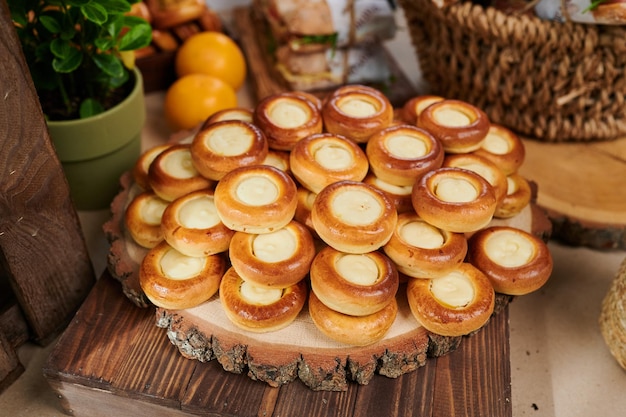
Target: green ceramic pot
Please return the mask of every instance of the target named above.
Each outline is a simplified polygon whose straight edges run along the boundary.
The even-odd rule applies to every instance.
[[[96,210],[108,208],[115,195],[119,192],[121,175],[132,167],[141,153],[141,133],[146,117],[142,75],[136,68],[134,72],[136,81],[134,88],[129,96],[117,106],[101,114],[88,118],[69,121],[47,121],[50,136],[68,181],[72,199],[77,210]]]

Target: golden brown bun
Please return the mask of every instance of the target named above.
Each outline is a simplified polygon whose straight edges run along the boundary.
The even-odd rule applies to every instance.
[[[224,273],[226,263],[223,255],[219,254],[202,257],[189,257],[180,253],[170,246],[167,242],[164,241],[148,251],[141,264],[139,278],[141,287],[148,299],[157,306],[167,309],[177,310],[191,308],[200,304],[211,298],[218,290],[221,278]]]
[[[232,266],[238,274],[244,280],[263,287],[278,288],[284,288],[294,285],[307,275],[316,252],[314,242],[310,232],[305,226],[296,221],[291,221],[288,225],[271,233],[259,235],[241,232],[236,232],[231,241],[229,253]]]
[[[398,307],[395,298],[381,310],[370,315],[364,316],[352,316],[337,312],[327,307],[311,292],[309,296],[309,300],[308,305],[310,317],[317,328],[324,334],[331,339],[344,344],[356,346],[367,346],[383,339],[385,335],[391,327],[397,315]]]
[[[467,251],[467,241],[464,234],[442,230],[425,222],[415,213],[408,212],[399,215],[396,228],[390,240],[383,248],[384,252],[395,262],[399,271],[410,277],[417,278],[433,278],[444,275],[464,261]]]
[[[518,214],[531,202],[532,192],[529,182],[519,174],[515,173],[507,176],[507,194],[504,198],[498,205],[494,213],[494,217],[499,218],[509,218]]]
[[[161,29],[167,29],[199,18],[206,9],[206,5],[204,0],[183,0],[173,1],[151,0],[146,0],[152,19],[152,24],[154,28]]]
[[[451,154],[446,156],[442,165],[444,167],[451,167],[469,170],[474,172],[483,177],[493,188],[497,204],[500,204],[506,195],[508,186],[506,176],[502,170],[493,162],[475,153],[467,154]]]
[[[325,100],[322,110],[322,115],[326,131],[349,138],[359,143],[365,143],[371,135],[391,124],[394,117],[393,107],[387,98],[381,92],[370,87],[355,85],[337,88]]]
[[[469,334],[481,328],[489,319],[493,312],[495,301],[495,295],[494,290],[489,280],[483,273],[473,266],[467,263],[462,263],[451,272],[444,276],[432,279],[426,279],[412,278],[407,285],[407,297],[412,314],[421,325],[432,333],[445,336],[460,336]],[[448,302],[439,298],[434,294],[442,294],[449,298]],[[469,289],[469,295],[462,291],[460,296],[456,296],[460,289]],[[440,287],[442,291],[432,291]],[[453,305],[450,301],[454,301]]]
[[[132,173],[134,182],[144,190],[150,190],[148,175],[150,165],[157,156],[164,150],[172,146],[170,143],[153,147],[147,150],[141,154],[133,166]]]
[[[297,204],[297,188],[293,180],[284,172],[268,165],[254,165],[235,169],[224,176],[218,183],[215,189],[214,200],[218,214],[224,224],[233,230],[249,233],[269,233],[285,226],[293,219]]]
[[[410,211],[414,211],[411,198],[412,189],[412,185],[408,186],[399,186],[388,183],[378,178],[372,173],[370,172],[363,181],[363,182],[376,188],[383,192],[392,202],[398,213],[402,213]]]
[[[380,179],[391,184],[402,186],[412,185],[425,173],[441,166],[444,158],[444,152],[440,142],[428,132],[415,126],[405,125],[397,125],[380,130],[371,136],[366,147],[366,152],[372,172]]]
[[[254,122],[253,121],[253,111],[247,108],[234,107],[234,108],[223,109],[214,113],[206,119],[199,129],[200,131],[212,124],[220,121],[233,120],[238,120],[250,123]]]
[[[289,92],[284,92],[265,97],[256,106],[254,112],[254,123],[265,133],[270,148],[275,150],[290,151],[298,141],[310,135],[322,132],[323,126],[321,114],[315,104],[303,96]]]
[[[550,277],[553,267],[553,261],[546,243],[536,236],[519,229],[503,226],[495,226],[480,231],[474,234],[469,241],[468,261],[484,273],[489,278],[496,292],[512,295],[524,295],[537,290],[545,284]]]
[[[265,135],[256,125],[240,120],[226,120],[208,124],[194,136],[191,146],[193,164],[200,173],[207,178],[214,180],[219,180],[229,172],[236,168],[261,164],[268,155],[268,145]]]
[[[291,93],[299,96],[310,101],[318,110],[321,113],[323,105],[323,101],[320,98],[313,94],[305,91],[292,91]]]
[[[365,152],[353,141],[341,136],[329,133],[322,133],[309,136],[299,141],[290,154],[290,164],[291,172],[301,185],[316,193],[320,192],[324,187],[335,182],[344,180],[361,181],[367,175],[369,164]]]
[[[160,224],[162,215],[168,204],[168,202],[160,198],[154,193],[150,191],[146,191],[135,196],[126,209],[124,216],[125,226],[128,231],[135,242],[139,245],[146,248],[151,248],[155,246],[163,240],[163,236]]]
[[[181,196],[197,190],[209,188],[215,185],[213,181],[202,176],[195,167],[192,161],[192,157],[190,146],[186,144],[179,144],[171,146],[160,153],[153,161],[150,165],[148,173],[149,187],[161,198],[168,201],[172,201]]]
[[[206,256],[227,251],[234,232],[225,226],[220,220],[214,205],[214,194],[212,190],[206,189],[190,193],[180,197],[169,204],[162,215],[161,228],[165,240],[173,247],[186,256]]]
[[[413,125],[417,125],[417,119],[419,115],[424,109],[430,105],[440,101],[444,100],[444,98],[439,96],[433,95],[421,95],[409,99],[399,111],[401,120],[408,124]]]
[[[325,247],[315,257],[310,269],[310,276],[311,288],[321,302],[329,308],[341,313],[353,316],[363,316],[372,314],[381,310],[394,299],[399,285],[399,277],[395,266],[388,257],[378,251],[362,254],[349,254],[337,251],[331,247]]]
[[[307,298],[308,289],[304,280],[284,289],[269,289],[265,291],[279,292],[279,297],[276,301],[266,304],[259,303],[249,299],[241,291],[248,289],[262,291],[264,290],[256,288],[253,284],[244,282],[232,267],[223,275],[219,291],[220,299],[225,313],[231,322],[240,328],[251,332],[260,333],[280,330],[293,322],[303,308]]]
[[[157,47],[159,51],[167,51],[172,52],[176,51],[180,47],[180,43],[173,35],[170,31],[164,30],[152,29],[152,43]]]
[[[317,237],[317,233],[314,231],[314,227],[311,218],[311,211],[313,203],[317,195],[309,190],[301,186],[297,186],[297,197],[298,201],[296,211],[294,215],[294,219],[300,223],[308,227],[314,237]]]
[[[412,198],[413,206],[418,215],[427,222],[441,229],[459,233],[473,232],[486,226],[491,220],[496,208],[496,200],[493,188],[487,181],[474,172],[457,168],[440,168],[424,175],[413,187]],[[453,193],[460,188],[469,191],[469,195]]]
[[[506,176],[515,173],[522,164],[525,158],[525,149],[522,140],[514,133],[510,130],[500,125],[491,123],[488,133],[480,148],[473,152],[493,162]]]
[[[290,153],[285,151],[279,151],[270,149],[265,159],[262,163],[264,165],[269,165],[281,170],[289,174],[291,173],[290,164]]]
[[[313,204],[311,215],[312,222],[318,235],[323,241],[337,250],[349,253],[366,253],[379,249],[389,240],[394,231],[397,219],[397,212],[394,205],[383,192],[365,183],[349,181],[341,181],[332,184],[323,189],[317,196]]]
[[[480,147],[488,132],[490,124],[489,118],[484,111],[468,103],[462,101],[446,99],[435,103],[425,108],[418,117],[417,125],[433,134],[442,143],[444,150],[448,153],[464,153],[474,151]]]

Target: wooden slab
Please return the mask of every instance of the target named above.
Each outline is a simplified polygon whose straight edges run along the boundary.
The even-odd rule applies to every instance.
[[[511,399],[508,309],[504,308],[478,333],[464,338],[456,350],[444,356],[427,360],[424,366],[396,378],[374,375],[368,385],[351,384],[342,392],[313,391],[298,381],[276,388],[250,378],[246,375],[227,372],[215,361],[203,362],[185,359],[169,341],[163,330],[155,326],[154,310],[136,307],[123,293],[118,283],[106,272],[98,281],[72,322],[53,349],[43,369],[45,377],[60,397],[60,404],[66,413],[79,417],[152,415],[152,417],[201,415],[217,417],[236,416],[291,416],[300,415],[309,417],[336,416],[356,417],[375,416],[395,417],[422,416],[512,416]]]

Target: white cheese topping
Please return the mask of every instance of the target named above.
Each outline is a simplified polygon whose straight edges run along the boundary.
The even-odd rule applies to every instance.
[[[434,192],[437,197],[443,201],[456,203],[469,202],[475,200],[478,195],[478,192],[470,182],[464,179],[458,178],[443,178],[437,185]]]
[[[192,257],[184,255],[176,250],[172,248],[161,258],[160,265],[163,273],[167,278],[175,280],[183,280],[192,278],[196,276],[204,269],[206,261],[206,257]]]
[[[354,160],[352,154],[349,149],[337,143],[334,142],[330,143],[325,143],[315,151],[314,158],[317,163],[324,168],[332,171],[343,170],[350,167],[354,164]]]
[[[400,228],[399,233],[400,237],[408,244],[415,247],[426,249],[432,249],[441,247],[445,240],[439,229],[427,223],[420,221],[412,221],[405,224]]]
[[[442,107],[433,112],[433,117],[436,122],[441,125],[452,127],[458,127],[467,126],[471,124],[471,120],[468,115],[456,109],[449,107]]]
[[[360,118],[364,118],[376,114],[377,110],[376,106],[369,102],[361,99],[351,98],[349,99],[343,100],[338,103],[340,110],[346,114],[355,117]]]
[[[515,193],[518,189],[518,185],[517,184],[512,178],[508,177],[507,178],[507,195],[511,195]]]
[[[156,198],[150,198],[145,200],[141,206],[141,216],[145,223],[151,225],[158,225],[161,223],[162,215],[168,204],[169,203],[159,198],[155,197]]]
[[[368,256],[363,254],[347,254],[340,257],[336,262],[335,266],[338,273],[347,281],[354,284],[366,286],[370,286],[376,283],[379,277],[379,271],[376,262]]]
[[[289,228],[282,228],[278,230],[267,234],[258,235],[253,239],[252,249],[255,256],[262,261],[271,263],[278,262],[291,258],[296,253],[297,245],[296,238]]]
[[[391,194],[399,196],[407,196],[411,194],[413,186],[412,185],[404,186],[400,186],[389,183],[378,178],[374,178],[373,185],[374,185],[381,190],[385,191]]]
[[[345,223],[357,226],[363,226],[371,224],[380,218],[383,212],[383,208],[378,200],[371,194],[362,190],[349,189],[342,192],[338,193],[331,203],[331,209],[334,215],[339,218]]]
[[[309,120],[310,115],[303,107],[288,100],[280,100],[269,109],[268,115],[272,122],[278,126],[284,128],[295,128],[303,125]]]
[[[178,215],[178,220],[183,227],[191,229],[208,229],[220,223],[220,219],[216,211],[213,198],[209,196],[202,196],[186,202],[180,209]]]
[[[275,183],[265,176],[255,175],[243,179],[236,187],[236,195],[239,200],[245,204],[252,206],[260,206],[272,203],[279,197],[279,190]]]
[[[264,305],[269,305],[278,301],[282,298],[283,291],[282,289],[262,287],[253,284],[249,282],[243,281],[240,287],[240,294],[244,300],[251,304]]]
[[[489,132],[481,145],[482,148],[489,152],[493,154],[499,155],[503,155],[509,152],[511,148],[509,141],[499,135],[492,132]]]
[[[205,142],[208,148],[217,155],[228,156],[235,156],[243,154],[251,148],[253,141],[253,135],[245,126],[237,125],[225,125],[211,130],[207,138],[205,138]]]
[[[509,231],[500,231],[491,235],[485,244],[485,251],[488,257],[494,262],[502,266],[515,268],[526,264],[531,261],[535,253],[534,245],[531,241],[521,234]]]
[[[399,134],[390,136],[385,140],[384,145],[393,157],[400,159],[415,159],[420,158],[427,154],[428,150],[425,142],[417,137],[405,134]]]
[[[478,163],[470,162],[462,164],[456,166],[456,167],[474,172],[479,175],[485,179],[491,184],[493,185],[495,181],[495,177],[493,172],[489,168],[482,164]]]
[[[288,166],[284,159],[281,158],[275,154],[271,153],[268,153],[268,154],[264,161],[263,160],[263,165],[268,165],[281,170],[283,171],[287,171],[288,167]]]
[[[180,179],[186,179],[194,177],[198,175],[198,172],[195,168],[191,159],[191,154],[189,149],[183,149],[169,153],[163,160],[163,169],[172,177]]]
[[[474,287],[470,279],[465,275],[458,271],[453,271],[441,277],[432,279],[430,283],[430,288],[431,292],[436,299],[442,303],[455,308],[461,308],[470,304],[475,296],[475,292]]]

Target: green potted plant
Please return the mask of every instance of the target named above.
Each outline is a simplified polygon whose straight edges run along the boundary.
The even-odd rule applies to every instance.
[[[134,50],[147,46],[151,40],[151,26],[146,20],[130,14],[132,5],[139,0],[8,0],[10,11],[47,123],[51,139],[65,171],[76,208],[89,210],[107,208],[119,187],[119,176],[130,168],[141,152],[141,132],[145,119],[142,75],[134,66]]]

